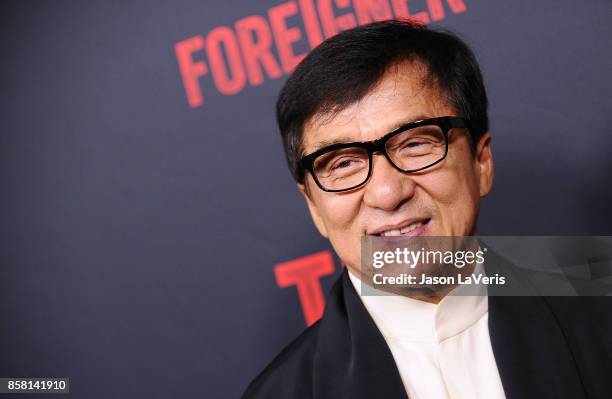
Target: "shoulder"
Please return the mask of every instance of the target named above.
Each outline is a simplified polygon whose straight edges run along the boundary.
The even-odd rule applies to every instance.
[[[286,398],[299,399],[312,397],[312,377],[313,361],[319,327],[319,321],[308,328],[281,351],[261,373],[251,382],[243,395],[241,399]]]
[[[571,351],[579,373],[584,381],[585,388],[592,397],[604,397],[612,391],[612,382],[608,374],[612,367],[612,297],[543,297],[555,318]]]
[[[545,302],[553,314],[560,326],[565,332],[568,339],[572,338],[577,340],[599,344],[599,350],[607,350],[612,359],[612,337],[609,332],[612,331],[612,297],[607,296],[601,297],[593,297],[575,296],[573,297],[543,297]]]

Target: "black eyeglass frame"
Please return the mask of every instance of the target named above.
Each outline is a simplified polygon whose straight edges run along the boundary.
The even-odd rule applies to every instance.
[[[470,126],[470,122],[467,118],[454,116],[446,116],[414,121],[403,125],[381,137],[375,140],[366,142],[354,142],[333,144],[318,150],[301,158],[300,163],[303,169],[311,174],[315,182],[320,189],[327,192],[341,192],[353,190],[365,184],[371,176],[372,172],[372,157],[374,152],[382,152],[393,167],[402,172],[407,173],[420,171],[431,167],[443,161],[447,155],[448,151],[448,134],[451,128],[464,128],[469,130]],[[426,166],[416,169],[403,170],[394,163],[385,149],[386,142],[398,134],[411,129],[422,126],[438,126],[442,130],[445,140],[445,148],[444,155],[438,160]],[[324,154],[329,152],[348,147],[357,147],[366,149],[368,153],[368,172],[367,176],[363,182],[349,188],[332,190],[324,188],[317,178],[314,172],[314,163],[315,159]]]

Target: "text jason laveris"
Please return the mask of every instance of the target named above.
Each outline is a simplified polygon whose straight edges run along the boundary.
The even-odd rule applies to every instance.
[[[476,285],[480,284],[491,285],[504,285],[506,282],[506,278],[496,273],[494,276],[487,276],[483,274],[471,274],[465,276],[459,273],[457,276],[431,276],[424,274],[417,276],[404,273],[394,276],[385,276],[379,273],[373,275],[372,280],[374,284],[379,285],[465,285]]]

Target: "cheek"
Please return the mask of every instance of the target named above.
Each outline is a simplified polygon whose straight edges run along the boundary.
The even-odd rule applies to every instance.
[[[329,239],[337,254],[344,263],[351,266],[359,263],[360,248],[360,241],[362,233],[360,219],[360,212],[362,200],[360,192],[340,195],[333,194],[326,199],[324,208],[322,214],[327,230]]]
[[[423,179],[422,186],[429,196],[435,207],[442,217],[443,224],[451,228],[454,234],[460,235],[464,234],[465,226],[458,226],[458,224],[465,225],[472,223],[474,221],[477,211],[479,194],[477,181],[472,167],[471,166],[471,159],[457,158],[450,153],[444,166],[436,170],[430,175]]]
[[[357,191],[356,193],[340,194],[328,193],[321,203],[323,204],[322,209],[322,215],[330,234],[334,231],[345,231],[350,230],[353,225],[357,225],[361,202],[361,197]]]

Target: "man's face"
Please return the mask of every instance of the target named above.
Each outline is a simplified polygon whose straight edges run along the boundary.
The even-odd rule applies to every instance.
[[[408,174],[396,170],[381,153],[375,153],[373,157],[372,175],[366,184],[354,190],[338,193],[321,191],[307,172],[305,184],[309,186],[307,195],[304,185],[298,185],[306,199],[314,222],[321,234],[329,239],[339,257],[355,274],[360,275],[360,242],[363,235],[398,235],[398,228],[402,235],[459,236],[475,234],[480,198],[490,193],[493,179],[493,167],[490,145],[490,136],[488,131],[477,145],[476,154],[472,153],[467,132],[461,129],[451,129],[449,136],[448,154],[442,162],[422,171]],[[374,140],[410,121],[436,117],[458,115],[444,99],[438,89],[427,82],[425,69],[419,63],[405,63],[385,75],[375,88],[361,100],[333,116],[316,115],[304,126],[303,141],[304,154],[308,154],[324,146],[331,141],[349,142]]]

